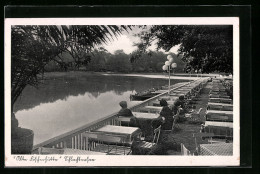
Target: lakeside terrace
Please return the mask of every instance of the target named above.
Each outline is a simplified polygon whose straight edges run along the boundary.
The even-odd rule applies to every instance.
[[[109,116],[86,125],[77,129],[61,135],[34,146],[33,153],[37,153],[41,150],[45,148],[50,148],[55,155],[55,149],[58,149],[60,152],[63,148],[63,153],[82,154],[95,154],[94,150],[100,144],[94,141],[90,143],[86,137],[86,133],[92,132],[98,130],[102,133],[104,131],[104,127],[109,128],[106,133],[114,133],[110,125],[112,125],[112,128],[120,128],[122,132],[121,122],[117,119],[116,113]],[[193,133],[199,133],[201,128],[200,124],[187,124],[179,123],[179,127],[173,131],[168,134],[170,142],[171,147],[167,147],[162,154],[174,155],[178,155],[181,150],[182,152],[184,148],[174,147],[176,144],[180,144],[188,150],[190,154],[194,153],[197,148],[194,141]],[[205,92],[205,97],[208,96],[209,97],[207,88],[204,88],[209,78],[202,78],[191,82],[183,83],[176,84],[171,87],[171,92],[175,97],[184,94],[187,98],[191,99],[191,97],[198,97],[198,93],[196,93],[196,96],[192,96],[193,90],[200,91],[200,97],[202,97]],[[134,113],[149,112],[152,116],[152,112],[156,112],[162,108],[159,107],[156,109],[156,106],[153,105],[160,99],[158,98],[169,97],[167,90],[161,91],[162,93],[130,108]],[[203,107],[202,112],[206,111],[207,104],[204,99],[202,103],[198,103],[196,108]],[[136,133],[137,136],[141,136],[141,132],[139,128],[133,128],[132,133]],[[129,127],[125,129],[126,133],[131,133],[129,131]],[[97,154],[109,154],[105,153],[97,152]],[[191,90],[180,90],[185,88]],[[179,91],[181,92],[174,93],[174,91]],[[112,149],[109,152],[111,153]],[[124,153],[125,155],[125,148]]]

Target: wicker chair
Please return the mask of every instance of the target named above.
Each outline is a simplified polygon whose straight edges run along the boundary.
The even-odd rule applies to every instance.
[[[135,153],[139,155],[144,155],[148,154],[154,149],[155,149],[158,143],[158,142],[160,135],[161,130],[161,126],[160,126],[154,130],[154,134],[152,142],[142,141],[137,142],[133,143],[132,147],[133,151],[133,153]]]

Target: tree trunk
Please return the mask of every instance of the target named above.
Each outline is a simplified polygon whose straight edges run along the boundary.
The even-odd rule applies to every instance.
[[[19,125],[18,121],[16,118],[14,113],[12,113],[11,120],[11,154],[30,154],[32,150],[33,146],[33,142],[34,134],[32,130],[18,127]]]

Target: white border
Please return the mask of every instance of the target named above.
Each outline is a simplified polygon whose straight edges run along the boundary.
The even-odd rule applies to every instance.
[[[5,18],[5,64],[4,66],[5,70],[5,84],[4,88],[5,92],[5,165],[10,167],[11,166],[86,166],[84,167],[91,166],[238,166],[240,163],[240,109],[240,91],[239,86],[240,82],[239,65],[239,17],[196,17],[180,18],[166,17],[164,18],[21,18]],[[11,155],[11,25],[233,25],[233,59],[234,97],[234,130],[233,156],[228,157],[218,156],[207,157],[197,156],[191,156],[187,157],[183,156],[89,156],[89,158],[94,158],[96,161],[87,163],[86,162],[70,163],[63,160],[59,162],[53,162],[43,163],[45,162],[36,163],[33,161],[18,161],[15,159],[18,155]],[[37,157],[37,155],[24,155],[26,158]],[[60,156],[56,156],[55,157],[60,158]],[[84,158],[87,156],[81,156]]]

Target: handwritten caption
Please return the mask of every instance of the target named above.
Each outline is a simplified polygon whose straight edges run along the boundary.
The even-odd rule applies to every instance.
[[[18,156],[14,156],[14,158],[16,161],[25,162],[43,163],[55,162],[59,162],[61,161],[69,163],[67,164],[75,163],[79,163],[83,162],[86,163],[93,162],[97,159],[91,158],[88,156],[84,157],[80,156],[47,156],[26,156],[20,155]]]

